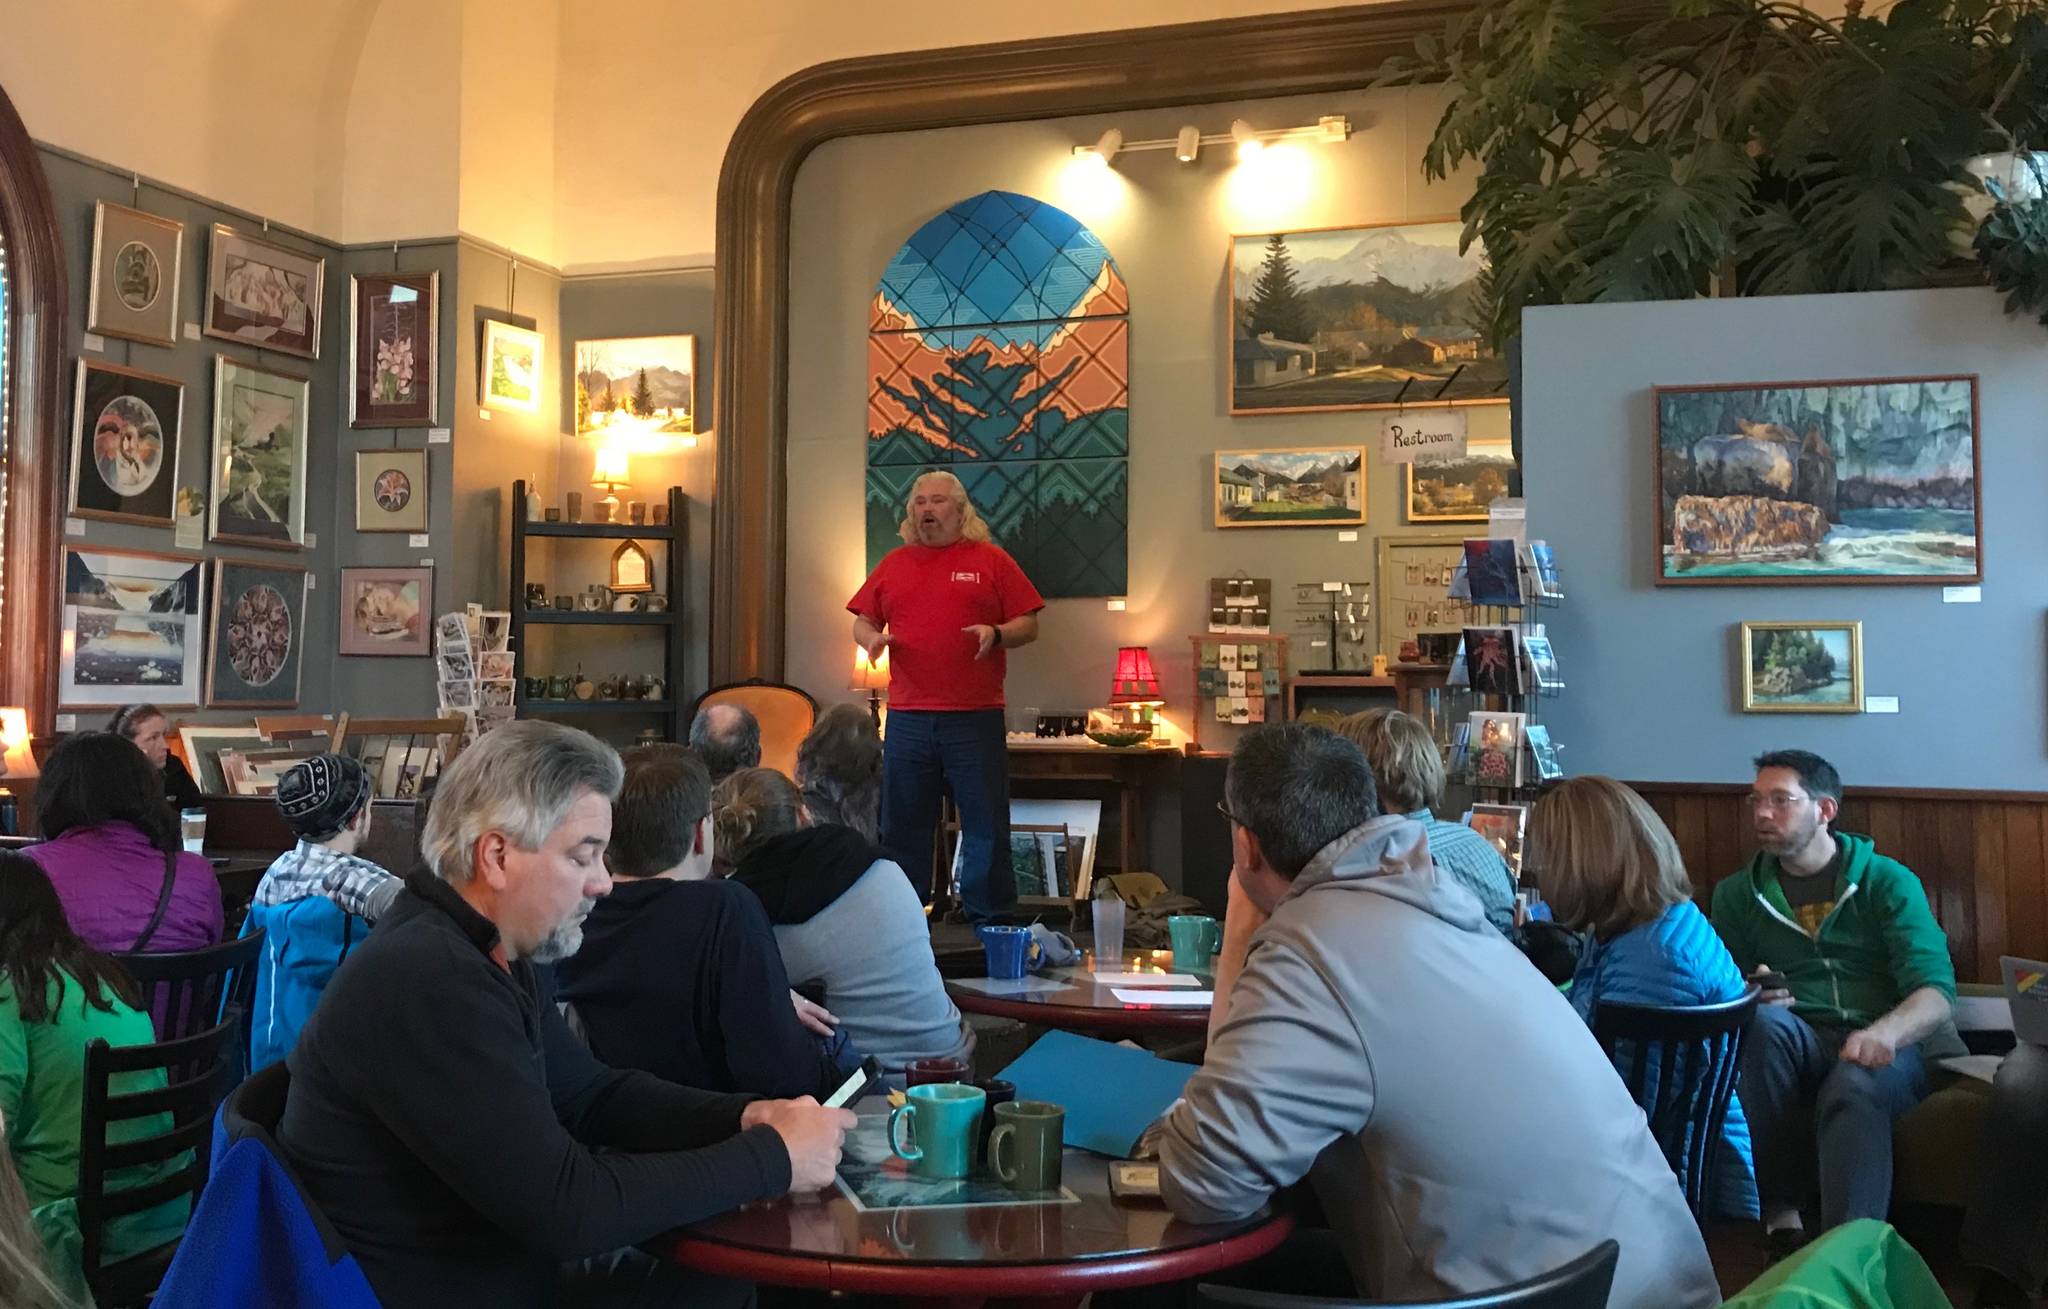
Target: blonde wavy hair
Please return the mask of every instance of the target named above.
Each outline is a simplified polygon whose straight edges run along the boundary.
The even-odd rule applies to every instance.
[[[1663,821],[1639,794],[1610,777],[1578,776],[1558,783],[1539,798],[1530,815],[1525,857],[1557,922],[1574,931],[1591,930],[1601,941],[1657,919],[1670,907],[1692,898],[1691,888],[1677,844]]]
[[[962,511],[962,540],[985,542],[992,540],[991,530],[972,502],[959,478],[949,471],[933,470],[922,474],[914,481],[906,498],[905,514],[899,526],[899,536],[907,544],[916,544],[918,540],[914,519],[909,507],[910,503],[916,496],[918,487],[928,481],[942,481],[948,485],[951,497]]]
[[[798,829],[801,800],[797,787],[786,777],[772,768],[756,767],[738,770],[716,785],[712,794],[712,815],[714,826],[714,854],[716,864],[729,873],[755,848],[769,839]]]

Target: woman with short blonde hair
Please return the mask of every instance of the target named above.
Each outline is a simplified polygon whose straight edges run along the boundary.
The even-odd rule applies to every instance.
[[[1707,1006],[1741,998],[1748,985],[1723,942],[1694,903],[1678,846],[1663,822],[1640,794],[1609,777],[1585,776],[1561,781],[1537,800],[1530,817],[1524,858],[1556,920],[1567,928],[1588,933],[1570,988],[1570,1002],[1590,1026],[1600,1002],[1666,1007]],[[1760,1216],[1749,1133],[1738,1095],[1729,1105],[1707,1197],[1709,1214],[1752,1219]]]

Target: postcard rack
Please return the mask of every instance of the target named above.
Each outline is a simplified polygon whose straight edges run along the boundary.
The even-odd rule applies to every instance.
[[[1452,780],[1469,787],[1480,801],[1505,802],[1534,797],[1545,782],[1561,778],[1560,751],[1542,720],[1542,702],[1563,692],[1565,683],[1542,621],[1543,611],[1561,606],[1565,588],[1547,543],[1472,538],[1447,588],[1447,597],[1470,599],[1474,620],[1453,657],[1450,686],[1467,689],[1474,707],[1464,722],[1454,725],[1447,751],[1447,770]]]

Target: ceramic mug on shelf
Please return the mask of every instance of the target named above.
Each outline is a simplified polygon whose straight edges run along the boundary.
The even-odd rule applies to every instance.
[[[651,593],[643,597],[646,611],[655,613],[666,612],[669,607],[669,600],[667,594]]]
[[[646,597],[640,594],[614,594],[611,603],[612,612],[629,613],[637,613],[645,611]]]
[[[575,685],[574,679],[565,675],[556,675],[547,680],[547,694],[549,698],[558,699],[567,699],[572,695]]]

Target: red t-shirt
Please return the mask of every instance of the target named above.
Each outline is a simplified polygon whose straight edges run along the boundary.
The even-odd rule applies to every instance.
[[[1007,653],[998,647],[985,658],[976,660],[977,639],[962,629],[977,624],[996,625],[1044,608],[1044,600],[1008,553],[992,543],[963,540],[942,548],[909,544],[890,551],[847,605],[849,611],[885,626],[891,635],[889,700],[892,708],[918,710],[972,710],[1002,707]]]

